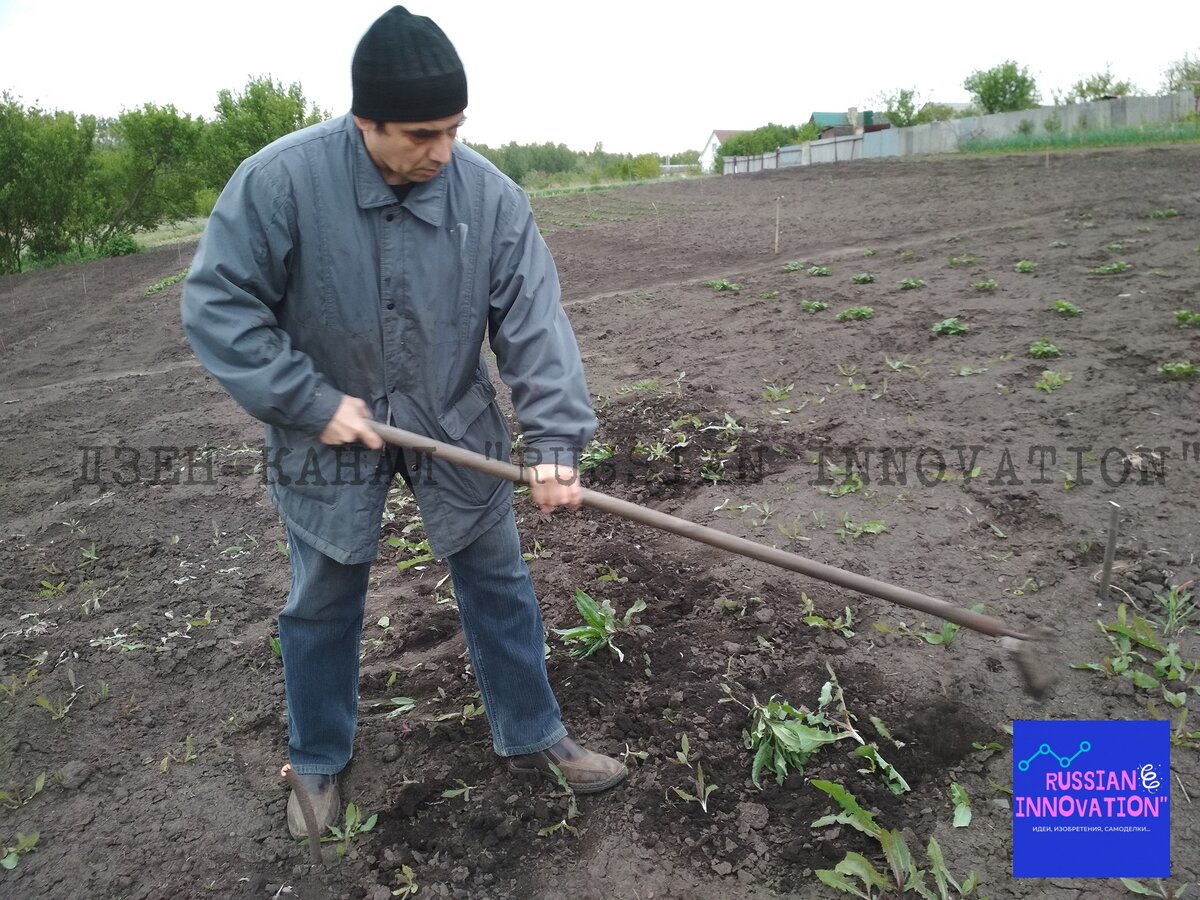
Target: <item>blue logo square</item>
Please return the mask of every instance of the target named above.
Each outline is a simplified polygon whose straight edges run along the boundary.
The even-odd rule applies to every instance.
[[[1168,878],[1170,870],[1170,762],[1169,721],[1015,721],[1014,726],[1013,798],[1013,877],[1039,877]]]

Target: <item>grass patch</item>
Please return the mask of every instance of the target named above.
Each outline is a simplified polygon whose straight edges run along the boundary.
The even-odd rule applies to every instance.
[[[1089,148],[1200,141],[1200,122],[1178,122],[1167,124],[1072,132],[1018,134],[999,139],[967,141],[960,144],[961,152],[970,153],[1009,152],[1063,150],[1085,147]]]
[[[161,225],[152,231],[139,233],[134,236],[137,243],[142,249],[149,249],[157,247],[186,241],[199,236],[203,231],[208,221],[207,217],[198,217]]]

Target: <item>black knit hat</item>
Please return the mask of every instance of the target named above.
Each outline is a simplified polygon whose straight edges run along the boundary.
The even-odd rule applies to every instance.
[[[352,60],[352,113],[363,118],[380,122],[406,122],[435,120],[458,114],[467,107],[467,87],[464,69],[455,48],[439,27],[429,18],[410,14],[404,7],[395,6],[374,22],[359,42]]]

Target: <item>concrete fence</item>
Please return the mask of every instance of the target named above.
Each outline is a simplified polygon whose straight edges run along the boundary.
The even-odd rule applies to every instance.
[[[786,167],[866,159],[959,152],[961,145],[979,141],[999,140],[1021,134],[1058,132],[1071,133],[1172,123],[1197,110],[1197,99],[1190,90],[1156,97],[1131,97],[986,115],[820,140],[781,148],[775,152],[754,156],[724,157],[723,174],[742,174]]]

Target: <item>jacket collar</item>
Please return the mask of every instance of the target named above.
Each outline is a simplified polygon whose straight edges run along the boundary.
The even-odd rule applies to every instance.
[[[351,114],[347,114],[343,122],[352,150],[355,186],[358,205],[363,209],[370,209],[396,204],[396,199],[390,185],[386,183],[367,152],[362,136]],[[442,226],[448,179],[448,167],[444,167],[433,180],[413,186],[403,204],[411,213],[431,225],[438,227]]]

